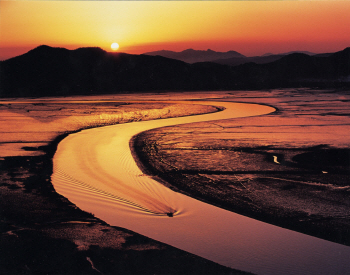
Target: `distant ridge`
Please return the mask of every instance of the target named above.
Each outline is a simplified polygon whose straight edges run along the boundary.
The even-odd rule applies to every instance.
[[[297,53],[304,54],[312,56],[329,56],[333,53],[316,54],[308,51],[292,51],[284,53],[277,54],[269,53],[259,56],[247,57],[235,51],[219,52],[213,51],[209,49],[207,51],[188,49],[181,52],[177,52],[165,50],[156,51],[152,52],[144,53],[145,55],[158,56],[162,56],[168,58],[179,60],[186,62],[191,64],[201,62],[211,62],[226,65],[235,66],[243,64],[252,62],[258,64],[264,64],[276,61],[287,55]]]
[[[233,66],[235,66],[243,64],[252,62],[258,64],[264,64],[273,62],[278,60],[288,55],[297,53],[300,54],[305,54],[310,56],[323,57],[327,57],[333,54],[333,53],[314,54],[314,53],[302,51],[293,51],[288,53],[276,54],[268,53],[261,56],[247,57],[236,57],[224,59],[219,59],[211,61],[211,62]]]
[[[295,87],[350,87],[350,48],[331,54],[318,55],[312,56],[300,53],[295,53],[284,56],[275,61],[263,64],[247,63],[236,66],[223,65],[211,62],[189,63],[160,56],[136,55],[121,53],[109,53],[99,48],[81,48],[74,50],[69,50],[62,48],[55,48],[43,45],[36,48],[22,55],[0,62],[0,97],[36,97],[49,96],[102,94],[126,92],[170,90],[174,91],[195,90],[224,90],[247,89],[261,89]]]
[[[349,86],[350,82],[350,47],[330,55],[312,56],[300,53],[295,53],[284,56],[280,59],[271,63],[263,64],[248,63],[235,67],[246,84],[253,83],[255,87],[330,87]]]
[[[74,50],[70,50],[42,45],[22,55],[0,62],[1,76],[0,97],[32,97],[73,95],[104,94],[124,92],[164,90],[182,90],[215,89],[219,87],[229,87],[230,77],[230,68],[226,66],[193,66],[184,62],[159,56],[135,55],[123,53],[109,53],[99,48],[81,48]]]
[[[317,54],[307,51],[289,51],[291,52],[281,53],[275,54],[271,53],[267,53],[262,55],[263,56],[278,55],[280,56],[289,55],[295,53],[299,53],[306,54],[312,56],[310,55],[315,55]]]
[[[264,64],[273,62],[278,60],[285,56],[283,55],[275,55],[271,54],[273,55],[269,55],[250,57],[238,57],[223,59],[219,59],[211,61],[211,62],[225,65],[236,66],[248,63]]]
[[[217,59],[236,58],[244,58],[245,56],[235,51],[221,52],[217,52],[209,49],[205,51],[201,50],[188,49],[180,52],[169,51],[165,50],[143,53],[146,55],[157,56],[157,55],[169,58],[183,61],[187,63],[206,62],[212,61]]]

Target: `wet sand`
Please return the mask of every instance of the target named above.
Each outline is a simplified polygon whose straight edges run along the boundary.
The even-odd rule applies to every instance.
[[[1,106],[2,111],[1,121],[0,172],[1,182],[0,189],[1,239],[0,274],[36,274],[40,273],[61,274],[162,274],[202,274],[207,272],[213,274],[243,274],[164,244],[155,241],[128,230],[117,227],[110,226],[103,221],[79,209],[65,198],[57,194],[51,185],[52,164],[51,160],[58,144],[69,132],[108,124],[121,123],[136,120],[183,115],[196,112],[216,111],[216,109],[189,109],[176,105],[149,103],[91,102],[91,97],[84,99],[60,98],[58,104],[57,99],[21,101],[3,102]],[[83,102],[75,103],[78,99]]]
[[[92,213],[111,224],[118,225],[141,233],[150,237],[231,267],[263,274],[327,274],[331,272],[341,274],[350,267],[348,261],[350,254],[349,248],[269,225],[202,203],[169,190],[141,172],[134,162],[129,147],[129,140],[136,133],[151,128],[189,122],[215,120],[243,116],[260,115],[275,111],[272,107],[258,105],[221,102],[196,103],[224,106],[225,110],[215,114],[144,122],[137,122],[88,130],[70,136],[60,143],[54,158],[53,184],[57,192],[65,196],[80,208]],[[166,217],[170,212],[174,218]],[[334,257],[338,252],[340,256]]]
[[[349,156],[349,140],[350,126],[348,102],[350,98],[348,92],[316,91],[263,91],[251,93],[232,93],[224,99],[245,102],[261,102],[270,103],[278,108],[278,112],[263,117],[220,121],[213,123],[202,123],[164,128],[142,133],[135,141],[135,149],[144,166],[144,172],[161,178],[169,188],[212,204],[256,219],[345,245],[350,245],[350,207],[348,198],[350,177]]]
[[[77,209],[69,202],[54,192],[50,183],[51,166],[47,164],[55,149],[42,147],[57,135],[73,130],[70,128],[61,128],[60,131],[51,131],[48,138],[37,139],[36,136],[47,135],[42,131],[29,135],[32,139],[23,141],[22,136],[16,136],[12,143],[2,139],[1,153],[6,152],[1,159],[1,175],[2,181],[1,190],[1,208],[2,246],[8,252],[1,258],[4,263],[1,267],[19,273],[34,271],[56,270],[75,273],[93,274],[97,272],[93,269],[90,261],[95,264],[95,268],[108,274],[108,270],[122,270],[129,272],[153,273],[156,269],[161,272],[165,270],[174,273],[197,273],[201,274],[203,270],[224,273],[229,271],[195,257],[183,253],[128,231],[109,226],[88,214]],[[299,149],[327,143],[334,147],[343,148],[349,145],[343,141],[349,131],[347,117],[348,107],[342,108],[342,103],[346,104],[348,93],[344,92],[336,94],[328,92],[324,93],[300,90],[249,92],[183,93],[182,98],[204,97],[211,98],[228,97],[239,101],[268,103],[279,107],[285,119],[291,116],[283,112],[290,102],[299,102],[293,106],[293,111],[306,118],[303,129],[309,129],[310,122],[320,122],[318,127],[331,127],[331,131],[321,131],[316,141],[304,138],[293,139],[291,144],[296,142]],[[338,208],[336,203],[324,217],[314,215],[315,208],[304,218],[294,219],[268,204],[276,200],[267,200],[257,208],[251,192],[242,193],[249,182],[253,182],[255,174],[244,173],[228,178],[228,174],[222,176],[220,182],[230,181],[242,198],[235,196],[236,209],[251,209],[259,219],[276,223],[279,219],[290,224],[301,224],[302,229],[312,228],[308,234],[329,236],[342,244],[349,240],[347,210],[340,210],[339,215],[331,211]],[[267,163],[273,163],[275,155],[278,162],[283,163],[286,152],[290,152],[290,145],[275,151],[276,146],[269,150],[259,132],[257,139],[250,135],[244,134],[249,140],[240,139],[236,144],[228,144],[230,148],[243,148],[245,159],[253,147],[255,156],[266,156]],[[203,148],[205,142],[216,142],[212,138],[203,136],[201,131],[205,131],[207,127],[201,127],[180,133],[172,132],[172,136],[162,134],[157,145],[161,144],[166,137],[168,152],[172,152],[174,143],[178,144],[175,148],[183,151],[187,148]],[[305,185],[295,184],[295,178],[289,179],[283,176],[283,184],[279,184],[279,189],[294,191],[297,185],[303,193]],[[217,175],[201,173],[194,182],[207,184],[209,175],[209,182],[214,183],[211,192],[215,194]],[[194,189],[187,189],[173,183],[172,188],[202,199],[208,199]],[[274,146],[280,141],[288,145],[289,140],[283,139],[284,135],[279,134],[270,127],[267,135],[276,135]],[[221,123],[210,126],[210,133],[222,136],[220,129],[231,128]],[[332,172],[326,183],[337,183],[345,178]],[[177,98],[176,94],[165,93],[157,95],[157,99],[167,100]],[[9,147],[18,149],[16,154],[23,157],[6,157]],[[228,208],[224,203],[227,197],[221,196],[218,201],[211,200],[211,203]],[[186,137],[186,133],[195,133],[201,144],[195,143]],[[315,191],[319,194],[328,193],[327,185]],[[288,200],[279,200],[280,205],[290,202],[290,193],[283,193],[279,196],[289,195]],[[248,161],[258,167],[262,161],[256,162],[257,157]],[[42,116],[39,112],[36,121],[42,119],[49,120],[53,118]],[[88,127],[97,126],[86,120],[80,120]],[[133,266],[134,258],[143,263],[139,267]],[[153,95],[140,95],[139,99],[151,99]],[[274,219],[260,211],[265,209],[272,214]],[[158,153],[163,155],[164,146],[158,146]],[[122,100],[130,100],[134,95],[125,95]],[[277,116],[272,116],[267,119],[273,124]],[[120,245],[123,241],[111,242],[123,239],[127,241],[120,250]],[[247,125],[246,120],[238,121],[240,125]],[[305,102],[312,102],[313,108],[308,105],[304,106]],[[77,251],[77,247],[84,248],[84,244],[88,249]],[[31,118],[34,113],[24,110]],[[225,148],[221,142],[216,149]],[[277,123],[278,127],[286,127],[285,123],[281,124]],[[172,141],[170,137],[177,139],[180,135],[181,140]],[[81,236],[80,241],[76,243],[76,236]],[[255,124],[247,130],[257,129]],[[183,173],[187,179],[192,175]],[[107,245],[101,247],[102,239]],[[13,136],[14,128],[8,131]],[[265,191],[260,197],[270,193]],[[319,114],[325,119],[320,121]],[[100,237],[94,239],[97,232]],[[191,153],[195,159],[198,155]],[[212,154],[210,158],[215,159]],[[187,158],[183,159],[189,163]]]

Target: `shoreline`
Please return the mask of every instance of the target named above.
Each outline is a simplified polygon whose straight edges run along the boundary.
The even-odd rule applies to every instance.
[[[52,158],[56,151],[58,143],[71,133],[81,131],[76,130],[71,132],[59,135],[47,145],[36,149],[45,153],[38,156],[23,156],[5,157],[0,160],[0,172],[6,181],[1,187],[2,198],[0,205],[2,239],[1,244],[2,250],[0,262],[0,272],[5,273],[17,274],[45,272],[63,274],[113,274],[117,271],[121,273],[141,274],[167,273],[174,274],[202,274],[206,272],[213,274],[247,274],[217,264],[173,247],[151,239],[129,230],[114,226],[110,226],[105,222],[78,208],[54,190],[50,178],[52,174]],[[8,180],[6,174],[10,176]]]
[[[154,179],[168,188],[174,191],[206,203],[229,211],[273,225],[326,240],[340,244],[350,246],[349,230],[347,225],[342,226],[341,231],[336,231],[332,232],[332,225],[322,227],[318,224],[306,223],[297,223],[295,219],[277,217],[273,217],[269,212],[261,213],[264,209],[259,210],[240,205],[233,205],[220,199],[215,199],[211,196],[206,196],[194,189],[188,188],[185,187],[187,181],[192,179],[185,179],[179,180],[179,175],[170,175],[165,172],[162,172],[154,168],[153,166],[148,164],[146,158],[138,147],[144,146],[140,140],[143,133],[139,135],[135,136],[131,142],[130,142],[135,161],[144,174]],[[195,175],[199,173],[207,174],[207,171],[183,171],[184,174],[189,175]],[[183,181],[182,186],[175,183],[179,181]],[[219,175],[220,173],[211,172],[209,173],[213,175]],[[270,174],[272,175],[277,174],[272,172]],[[234,175],[237,173],[233,172],[231,173]],[[284,215],[288,215],[287,213],[283,213]],[[300,218],[304,218],[301,215]]]
[[[85,220],[82,220],[78,223],[83,224],[85,224],[86,228],[86,229],[91,230],[91,227],[95,227],[96,226],[92,225],[91,221],[89,221],[90,217],[86,217]],[[31,157],[18,157],[23,159],[23,163],[27,163],[30,159],[34,159]],[[19,228],[13,230],[13,228],[9,228],[9,231],[12,231],[16,235],[18,230],[23,231],[23,229],[17,229]],[[64,221],[65,224],[69,224],[72,225],[72,221]],[[79,263],[88,262],[90,262],[85,258]],[[92,260],[92,262],[94,262],[94,258],[93,257],[88,259]],[[89,267],[91,270],[91,263],[90,266],[85,270],[89,270]],[[101,230],[109,230],[108,228],[104,228]],[[8,162],[11,158],[6,158]],[[28,189],[30,189],[30,184],[28,184]],[[119,236],[119,235],[115,233],[117,237]],[[19,236],[22,237],[20,232]],[[284,111],[282,107],[282,112]],[[46,184],[44,181],[43,184]],[[35,186],[34,189],[35,191]],[[2,162],[1,164],[3,164]],[[26,234],[28,234],[27,232]],[[33,190],[33,187],[32,188]],[[72,210],[73,212],[73,209]],[[88,225],[90,226],[87,226]]]
[[[220,124],[229,122],[225,119],[273,112],[274,108],[262,106],[256,108],[245,104],[212,102],[211,105],[221,105],[227,107],[225,112],[197,117],[150,122],[138,122],[131,124],[111,126],[101,129],[92,129],[73,136],[61,143],[54,160],[55,168],[53,178],[53,183],[58,192],[69,198],[80,207],[96,215],[111,224],[128,228],[150,237],[228,266],[258,273],[270,268],[281,271],[286,270],[307,270],[296,257],[303,255],[303,259],[308,259],[309,272],[321,271],[319,261],[334,269],[333,264],[337,263],[340,269],[348,268],[347,261],[342,258],[334,259],[333,255],[338,251],[348,255],[348,247],[335,244],[256,221],[209,205],[171,191],[144,174],[138,168],[132,156],[129,145],[131,138],[137,133],[150,129],[163,130],[161,135],[154,136],[158,140],[159,136],[166,140],[173,139],[174,128],[185,129],[195,134],[193,139],[214,145],[208,139],[203,139],[199,132],[208,132],[199,125],[206,123],[218,131]],[[282,261],[278,266],[269,267],[274,258],[274,252],[284,250],[283,257],[289,261]],[[176,218],[160,218],[147,214],[149,209],[152,213],[168,213],[169,209],[174,209]],[[185,163],[186,170],[198,164],[198,159],[194,153]],[[325,248],[304,255],[297,252],[316,249],[316,247]],[[172,167],[178,166],[178,159],[172,161],[165,159]],[[259,117],[243,118],[247,121],[266,118],[264,115]],[[262,240],[270,239],[269,245],[259,246]],[[235,247],[240,243],[246,244],[239,252]],[[187,137],[180,135],[180,139],[188,145]],[[206,226],[207,222],[216,220],[212,226]],[[217,160],[209,158],[211,163],[216,166]],[[303,241],[289,242],[288,239],[295,239]],[[232,241],[232,245],[227,247],[228,239]],[[250,245],[256,247],[256,251],[249,249]],[[142,207],[147,213],[143,212],[137,205]],[[202,122],[198,124],[187,124],[193,122]],[[169,134],[165,134],[164,130],[170,130]],[[172,145],[166,142],[167,149]],[[259,255],[260,248],[265,252]],[[217,253],[213,254],[211,249],[215,249]],[[249,229],[244,226],[251,223]],[[265,264],[266,256],[270,259]],[[288,265],[296,260],[293,266]],[[225,233],[217,235],[217,231]],[[315,255],[323,255],[322,259]],[[283,242],[277,236],[283,237]],[[226,138],[221,134],[219,138]],[[160,152],[160,157],[165,156]],[[252,262],[252,257],[257,260]],[[136,206],[131,207],[130,203]],[[169,126],[164,128],[159,126]],[[222,160],[225,161],[224,154]]]
[[[218,177],[222,174],[228,177],[247,176],[254,173],[266,180],[279,181],[286,181],[286,185],[278,188],[287,190],[295,188],[298,183],[302,183],[303,175],[308,175],[315,180],[305,180],[304,184],[308,181],[316,188],[310,192],[319,192],[328,188],[336,190],[337,189],[346,191],[349,187],[346,181],[350,174],[346,167],[347,163],[346,158],[350,154],[347,148],[328,148],[326,144],[314,147],[282,148],[271,146],[253,147],[238,146],[233,148],[226,145],[217,146],[193,145],[185,149],[178,145],[173,148],[168,138],[165,144],[161,137],[166,136],[168,131],[176,135],[174,143],[197,143],[191,136],[191,132],[187,133],[186,127],[181,130],[181,126],[149,130],[138,134],[131,139],[130,146],[136,163],[143,172],[172,190],[212,205],[267,223],[344,245],[350,246],[350,232],[346,220],[334,221],[323,215],[306,216],[298,210],[289,209],[281,203],[272,211],[262,205],[255,205],[240,201],[245,198],[236,197],[237,205],[224,197],[233,195],[225,194],[221,191],[221,195],[208,193],[204,189],[209,188],[215,194],[214,188],[220,184],[225,184],[219,181],[212,185],[205,183],[201,188],[201,179],[196,179],[197,176],[208,177],[211,182],[214,176]],[[258,155],[262,153],[265,157],[265,165],[271,163],[290,166],[288,171],[281,170],[253,171],[235,170],[217,171],[213,168],[196,169],[186,168],[186,159],[181,160],[182,155],[191,154],[195,155],[195,152],[207,152],[215,150],[219,152],[240,152]],[[340,177],[335,185],[318,183],[319,177],[315,169],[322,169],[312,165],[309,161],[314,161],[314,155],[321,160],[329,158],[327,170]],[[299,163],[286,162],[283,158],[284,152],[302,152],[293,158]],[[265,116],[276,117],[280,115],[286,115],[286,110],[277,106],[267,104],[265,105],[275,107],[276,111]],[[251,127],[245,119],[238,119],[239,128]],[[306,200],[314,198],[308,194],[299,192],[300,198]],[[197,127],[206,131],[212,131],[203,123],[197,123]],[[171,167],[169,163],[176,158],[180,164],[180,168],[175,166]],[[340,168],[336,166],[332,169],[332,165],[340,165]],[[252,102],[235,100],[235,102]],[[284,195],[276,198],[282,200]],[[329,173],[322,171],[324,176]],[[277,162],[277,156],[281,163]],[[290,180],[287,175],[291,175]],[[334,219],[339,219],[336,215]],[[216,141],[221,140],[217,137]],[[187,151],[188,153],[181,153]]]

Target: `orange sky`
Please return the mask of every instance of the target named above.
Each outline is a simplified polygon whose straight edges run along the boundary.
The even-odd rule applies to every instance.
[[[263,54],[267,52],[277,53],[295,50],[306,50],[314,52],[334,52],[350,46],[350,1],[212,1],[109,1],[105,2],[85,1],[2,1],[0,3],[1,14],[0,21],[0,59],[8,58],[25,52],[30,49],[42,44],[72,49],[87,46],[97,46],[109,51],[112,42],[119,42],[121,52],[137,53],[165,49],[179,51],[189,48],[222,51],[235,50],[248,56]]]

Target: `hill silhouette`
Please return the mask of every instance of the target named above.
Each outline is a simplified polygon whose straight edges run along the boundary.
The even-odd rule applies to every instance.
[[[299,53],[295,53],[285,56],[274,62],[263,64],[248,63],[243,65],[237,66],[237,70],[245,83],[253,83],[254,87],[298,87],[302,86],[309,87],[330,87],[349,86],[350,80],[350,48],[346,48],[345,50],[326,56],[310,56],[306,54]]]
[[[205,51],[201,50],[188,49],[181,52],[168,51],[166,50],[144,53],[145,55],[158,56],[162,56],[168,58],[179,60],[183,61],[187,63],[207,62],[211,61],[210,62],[218,59],[239,58],[245,58],[245,56],[235,51],[221,52],[217,52],[209,49]]]
[[[272,62],[278,60],[287,55],[295,53],[303,53],[309,55],[314,55],[316,54],[306,51],[294,51],[278,54],[267,53],[261,56],[247,57],[235,51],[219,52],[213,51],[209,49],[207,51],[188,49],[181,52],[177,52],[164,50],[145,53],[143,54],[148,55],[157,56],[157,55],[169,58],[183,61],[191,64],[201,62],[212,62],[225,65],[235,66],[247,63],[253,62],[259,64],[263,64]]]
[[[74,50],[44,46],[40,46],[23,55],[0,62],[1,75],[0,97],[32,97],[83,94],[100,94],[141,91],[170,90],[222,90],[297,87],[303,86],[310,87],[322,87],[349,86],[350,80],[350,48],[327,56],[311,56],[299,53],[290,54],[276,61],[264,64],[248,63],[237,66],[231,66],[205,62],[190,64],[180,61],[159,56],[135,55],[120,53],[109,53],[99,48],[81,48]]]
[[[271,54],[271,55],[262,56],[248,57],[237,57],[222,59],[213,60],[212,62],[224,65],[236,66],[248,63],[264,64],[273,62],[278,60],[285,56],[283,55],[275,55]]]

